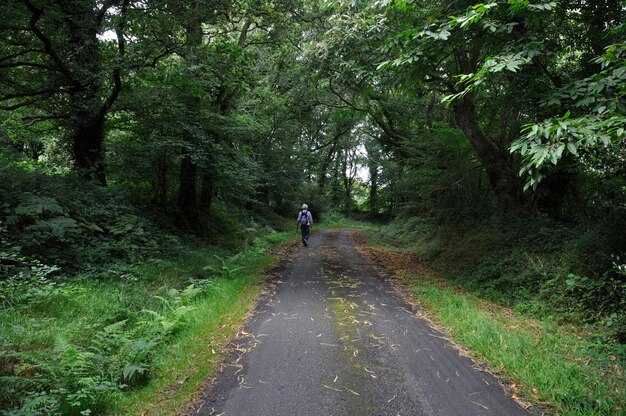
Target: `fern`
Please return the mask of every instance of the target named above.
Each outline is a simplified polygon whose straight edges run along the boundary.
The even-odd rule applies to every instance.
[[[182,305],[177,307],[171,307],[167,313],[162,314],[156,311],[150,310],[142,310],[142,312],[149,314],[154,318],[153,321],[140,321],[140,325],[149,325],[152,323],[156,323],[160,329],[162,335],[168,335],[175,332],[183,326],[184,326],[184,320],[189,313],[195,309],[193,306]]]
[[[191,284],[186,287],[181,294],[181,299],[184,304],[188,304],[195,297],[203,291],[202,289],[197,287],[193,284]]]
[[[39,220],[33,225],[26,227],[26,230],[40,236],[40,238],[44,238],[49,235],[61,239],[66,238],[64,237],[75,235],[78,230],[78,225],[76,221],[71,218],[63,217],[56,217],[48,219]]]
[[[7,410],[2,411],[4,416],[22,416],[26,415],[31,416],[45,416],[53,414],[59,414],[58,409],[60,404],[58,395],[52,394],[48,392],[32,392],[25,395],[22,401],[22,405],[19,409]]]
[[[220,265],[218,266],[208,265],[202,268],[204,270],[208,270],[219,276],[230,278],[234,277],[237,272],[244,269],[246,267],[237,263],[243,258],[244,252],[241,252],[234,256],[224,258],[217,255],[213,256],[219,261]]]
[[[181,292],[174,288],[168,290],[168,298],[157,295],[153,297],[162,303],[164,309],[163,313],[154,310],[144,309],[143,312],[153,317],[152,321],[145,320],[140,322],[141,325],[149,325],[156,323],[161,331],[162,335],[168,335],[178,330],[184,326],[186,316],[196,308],[189,305],[192,299],[203,290],[196,288],[193,284],[188,286]]]
[[[132,363],[123,368],[122,372],[124,380],[129,383],[133,380],[145,375],[149,365],[143,363],[139,364]]]
[[[103,358],[100,354],[89,351],[83,351],[70,343],[62,337],[57,337],[54,347],[57,361],[56,369],[62,389],[66,394],[61,395],[60,408],[82,411],[100,407],[104,392],[117,390],[119,387],[98,370],[97,364]]]
[[[59,205],[56,199],[49,197],[40,196],[31,194],[25,194],[26,196],[25,200],[15,208],[15,214],[25,217],[40,217],[45,214],[60,215],[64,214],[63,208]]]

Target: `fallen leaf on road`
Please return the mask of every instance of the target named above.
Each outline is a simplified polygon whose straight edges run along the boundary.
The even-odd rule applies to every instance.
[[[473,401],[471,401],[472,403],[477,405],[487,410],[489,409],[488,407],[480,403]]]

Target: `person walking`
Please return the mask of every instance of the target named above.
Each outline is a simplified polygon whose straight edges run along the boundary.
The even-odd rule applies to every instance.
[[[308,204],[303,204],[301,210],[298,215],[297,225],[299,225],[302,236],[302,242],[304,246],[308,246],[308,240],[311,226],[313,222],[312,215],[310,211],[308,211]]]

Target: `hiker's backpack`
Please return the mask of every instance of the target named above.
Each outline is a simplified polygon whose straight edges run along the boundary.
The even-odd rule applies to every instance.
[[[302,225],[308,225],[308,211],[304,210],[300,212],[299,224]]]

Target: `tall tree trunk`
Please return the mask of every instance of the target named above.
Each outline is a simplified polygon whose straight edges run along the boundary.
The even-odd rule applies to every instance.
[[[76,78],[77,83],[70,93],[70,102],[73,107],[71,134],[73,155],[76,166],[83,176],[97,180],[101,185],[106,185],[106,173],[104,147],[104,130],[107,108],[103,108],[102,89],[103,83],[101,71],[101,58],[98,37],[99,23],[93,11],[95,7],[95,2],[85,2],[81,3],[60,1],[59,5],[66,15],[65,21],[69,31],[69,41],[75,51],[72,57],[74,65],[78,68],[78,72],[71,75]]]
[[[201,178],[200,197],[199,196],[200,203],[200,207],[203,212],[209,212],[211,208],[213,195],[213,178],[211,174],[206,172],[202,174]]]
[[[346,205],[350,204],[351,198],[351,180],[349,170],[349,150],[345,148],[344,152],[342,164],[342,180],[344,187],[344,193],[346,200]]]
[[[178,198],[178,204],[181,215],[188,225],[196,225],[199,217],[199,212],[197,192],[197,168],[195,164],[191,159],[190,154],[184,154],[181,160],[180,169],[180,180]]]
[[[95,180],[103,186],[107,184],[104,148],[103,144],[105,135],[104,131],[105,119],[104,115],[82,114],[79,113],[76,118],[72,135],[72,141],[73,157],[77,168],[83,176],[89,179]]]
[[[373,141],[365,141],[365,147],[367,154],[367,165],[369,173],[369,188],[368,207],[371,213],[375,215],[379,213],[379,200],[378,196],[379,184],[379,173],[381,153],[379,146],[377,144],[377,140]]]
[[[501,208],[506,211],[520,207],[523,197],[517,173],[511,164],[508,155],[503,152],[485,136],[477,121],[473,96],[471,92],[453,104],[457,123],[464,133],[482,164]]]
[[[523,197],[516,169],[511,165],[509,156],[505,149],[501,149],[484,134],[477,119],[476,107],[473,93],[469,92],[461,98],[454,101],[453,105],[456,122],[468,140],[482,164],[501,208],[505,211],[517,208],[521,205]],[[470,54],[464,50],[457,50],[455,53],[461,74],[474,72],[476,66]]]
[[[378,214],[379,207],[378,196],[378,169],[379,167],[377,162],[372,160],[373,159],[368,159],[368,166],[370,178],[369,197],[368,205],[370,210],[372,214]]]
[[[196,225],[198,221],[200,208],[199,205],[197,188],[198,176],[198,169],[190,154],[192,146],[183,146],[179,181],[178,204],[179,212],[188,225]],[[186,30],[186,53],[185,60],[189,66],[195,65],[197,59],[195,55],[195,50],[201,46],[203,36],[200,13],[201,5],[200,1],[194,1],[186,11],[187,15]],[[188,105],[191,112],[199,107],[201,101],[194,97],[188,97]],[[192,145],[193,139],[189,133],[185,133],[184,141]]]

